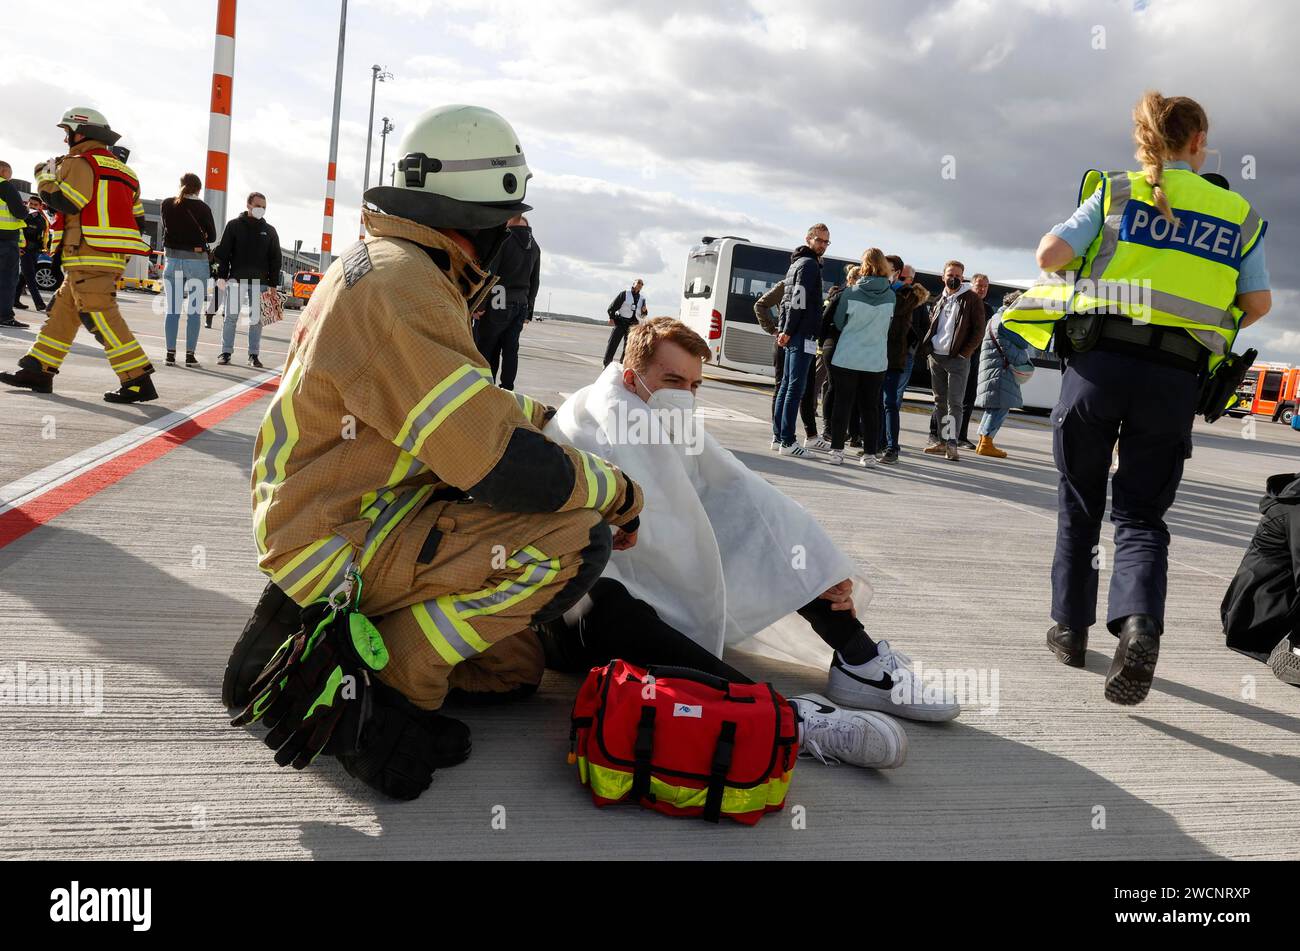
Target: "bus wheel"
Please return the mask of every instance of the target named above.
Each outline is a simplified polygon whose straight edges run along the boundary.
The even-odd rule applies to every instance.
[[[1283,407],[1278,418],[1281,423],[1288,426],[1291,424],[1295,412],[1293,405],[1288,405]]]

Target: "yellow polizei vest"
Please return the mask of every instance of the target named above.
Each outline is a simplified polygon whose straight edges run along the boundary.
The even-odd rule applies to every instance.
[[[1241,260],[1262,238],[1267,225],[1243,197],[1212,184],[1190,170],[1168,169],[1162,174],[1162,185],[1176,220],[1166,219],[1154,205],[1153,189],[1140,171],[1087,172],[1080,191],[1080,204],[1102,188],[1103,226],[1080,260],[1076,258],[1060,272],[1044,276],[1007,311],[1004,322],[1038,349],[1047,349],[1055,322],[1068,314],[1108,314],[1128,317],[1135,322],[1183,329],[1209,350],[1211,369],[1227,354],[1238,330],[1241,313],[1234,305]]]

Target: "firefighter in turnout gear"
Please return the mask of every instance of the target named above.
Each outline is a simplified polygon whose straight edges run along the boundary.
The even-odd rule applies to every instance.
[[[522,394],[498,389],[473,340],[470,317],[492,289],[489,267],[506,234],[506,221],[530,209],[523,201],[529,171],[513,128],[498,114],[477,107],[449,106],[432,110],[415,121],[402,144],[395,184],[367,190],[366,236],[327,270],[295,330],[283,377],[256,441],[252,479],[253,520],[260,567],[271,579],[229,660],[222,691],[227,706],[248,707],[237,723],[257,718],[259,673],[273,652],[300,628],[300,608],[317,603],[359,571],[362,593],[355,608],[373,621],[384,646],[384,667],[374,670],[374,703],[354,748],[333,742],[323,750],[338,757],[348,771],[391,797],[412,799],[429,785],[434,768],[461,762],[470,752],[467,727],[438,712],[449,693],[468,702],[498,700],[533,693],[542,678],[545,657],[533,628],[573,607],[600,575],[612,549],[634,545],[643,495],[636,483],[596,455],[552,442],[540,432],[553,410]],[[302,709],[319,703],[312,686]],[[270,743],[281,743],[286,730],[273,729]]]
[[[108,149],[120,139],[100,113],[86,107],[75,107],[65,112],[58,126],[64,130],[69,153],[35,168],[39,197],[60,216],[62,264],[66,276],[49,307],[47,318],[16,372],[0,373],[0,382],[42,393],[52,392],[54,377],[69,353],[80,326],[87,328],[104,349],[110,366],[122,382],[119,389],[104,394],[106,402],[135,403],[158,398],[151,379],[154,367],[126,325],[116,302],[116,280],[125,267],[127,255],[148,254],[149,246],[142,236],[144,214],[137,175]]]

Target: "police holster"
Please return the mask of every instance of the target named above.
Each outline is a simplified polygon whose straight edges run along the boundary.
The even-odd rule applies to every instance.
[[[1203,377],[1198,395],[1196,414],[1202,415],[1207,423],[1213,423],[1238,402],[1236,394],[1250,368],[1259,354],[1252,347],[1243,354],[1231,353],[1210,373]]]
[[[1070,315],[1057,322],[1055,329],[1055,350],[1063,359],[1075,354],[1086,352],[1093,349],[1101,335],[1104,316],[1099,314],[1086,314],[1082,315]]]

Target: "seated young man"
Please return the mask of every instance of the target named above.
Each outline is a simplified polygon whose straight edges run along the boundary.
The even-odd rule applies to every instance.
[[[1267,482],[1266,495],[1260,501],[1261,520],[1220,606],[1227,647],[1269,665],[1277,677],[1284,682],[1300,686],[1300,520],[1300,472],[1272,475]]]
[[[734,680],[747,678],[720,659],[725,644],[736,644],[796,612],[833,651],[826,694],[834,704],[929,721],[953,719],[961,710],[955,701],[915,682],[906,657],[867,635],[854,604],[854,565],[803,507],[751,471],[700,428],[693,410],[709,346],[682,322],[666,317],[646,321],[630,331],[624,365],[610,364],[595,383],[570,396],[546,427],[547,436],[604,457],[642,485],[646,501],[635,547],[613,553],[599,581],[578,604],[541,632],[551,667],[581,670],[619,656],[634,662],[693,666]]]

